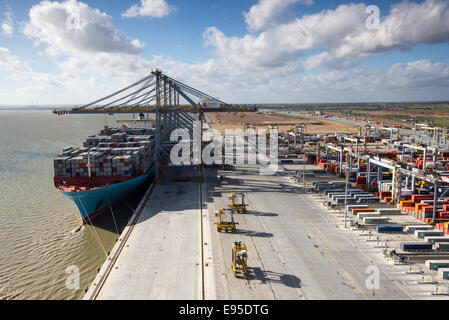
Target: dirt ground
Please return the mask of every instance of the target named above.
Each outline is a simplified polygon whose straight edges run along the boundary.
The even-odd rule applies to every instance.
[[[400,124],[409,127],[411,122],[405,122],[402,120],[413,120],[422,121],[430,119],[434,120],[436,126],[448,127],[449,123],[449,113],[446,111],[431,109],[433,108],[412,109],[390,108],[391,109],[371,110],[347,110],[343,109],[339,111],[335,111],[325,112],[330,115],[343,116],[350,116],[358,118],[364,118],[375,121]]]
[[[248,112],[243,113],[227,112],[225,113],[208,113],[208,116],[211,122],[210,124],[212,128],[218,130],[223,133],[227,129],[240,129],[245,130],[246,125],[251,125],[259,129],[268,129],[268,125],[277,125],[279,131],[286,131],[295,128],[296,124],[306,123],[306,133],[333,133],[337,132],[350,133],[355,133],[359,131],[357,127],[350,125],[327,120],[306,119],[296,116],[277,114],[270,112],[256,112],[252,113]]]

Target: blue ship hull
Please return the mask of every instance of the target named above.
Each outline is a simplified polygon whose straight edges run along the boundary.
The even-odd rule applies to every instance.
[[[66,192],[62,191],[63,194],[76,204],[81,214],[84,223],[89,223],[92,218],[103,212],[107,208],[114,203],[133,192],[149,179],[153,179],[154,175],[155,165],[145,174],[127,181],[100,188],[79,192]]]

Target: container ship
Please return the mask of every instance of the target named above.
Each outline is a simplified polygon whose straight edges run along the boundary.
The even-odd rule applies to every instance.
[[[90,223],[94,217],[105,211],[118,201],[130,194],[145,183],[153,179],[155,171],[154,160],[154,128],[131,128],[124,126],[120,128],[110,128],[106,127],[97,135],[89,136],[80,148],[68,147],[54,160],[54,185],[78,207],[84,223]]]

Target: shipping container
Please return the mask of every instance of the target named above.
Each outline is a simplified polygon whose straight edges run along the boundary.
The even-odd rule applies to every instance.
[[[424,250],[427,251],[432,250],[432,244],[424,242],[402,242],[400,246],[401,250],[406,251],[420,251]]]
[[[433,230],[434,228],[433,226],[427,225],[414,225],[410,226],[406,226],[405,228],[406,232],[414,233],[417,230]]]
[[[365,224],[381,225],[384,224],[388,224],[390,219],[389,218],[381,217],[366,217],[362,219]]]
[[[425,262],[425,266],[430,270],[437,270],[440,268],[448,268],[449,266],[449,260],[426,260]]]
[[[372,217],[381,217],[381,216],[378,212],[374,211],[375,212],[359,212],[357,215],[358,218],[360,219]]]
[[[445,242],[449,242],[449,237],[441,236],[427,236],[423,239],[427,242],[432,244]]]
[[[399,225],[384,225],[380,226],[376,226],[376,231],[379,233],[402,233],[403,231],[403,226]]]
[[[87,138],[83,148],[74,148],[72,147],[64,148],[62,153],[58,158],[54,159],[54,167],[55,177],[93,177],[100,176],[104,177],[115,176],[137,176],[148,171],[151,167],[153,156],[152,147],[154,144],[154,138],[149,134],[151,131],[147,129],[121,128],[113,128],[104,130],[97,136],[90,136]],[[133,132],[140,135],[133,136]]]
[[[419,238],[423,238],[423,239],[428,236],[443,236],[444,234],[444,232],[438,230],[432,229],[434,230],[415,230],[415,236]]]
[[[360,212],[375,212],[375,209],[371,208],[353,208],[352,210],[352,214],[355,215],[356,215]]]
[[[434,244],[435,250],[440,251],[449,251],[449,243],[445,242],[438,242]]]
[[[357,199],[357,203],[379,203],[379,198],[375,197],[376,196],[372,196],[370,197],[365,197],[359,198]]]
[[[377,209],[377,210],[380,214],[384,216],[385,215],[400,215],[401,213],[402,212],[398,209],[388,208],[379,208],[381,209]]]
[[[449,280],[449,268],[439,268],[438,271],[438,275],[440,278]]]

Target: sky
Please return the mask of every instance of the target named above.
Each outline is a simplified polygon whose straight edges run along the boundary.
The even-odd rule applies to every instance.
[[[369,2],[317,0],[76,0],[59,1],[0,0],[0,105],[81,105],[106,95],[144,77],[157,68],[174,78],[229,103],[312,103],[434,101],[449,100],[449,0],[373,1]]]

